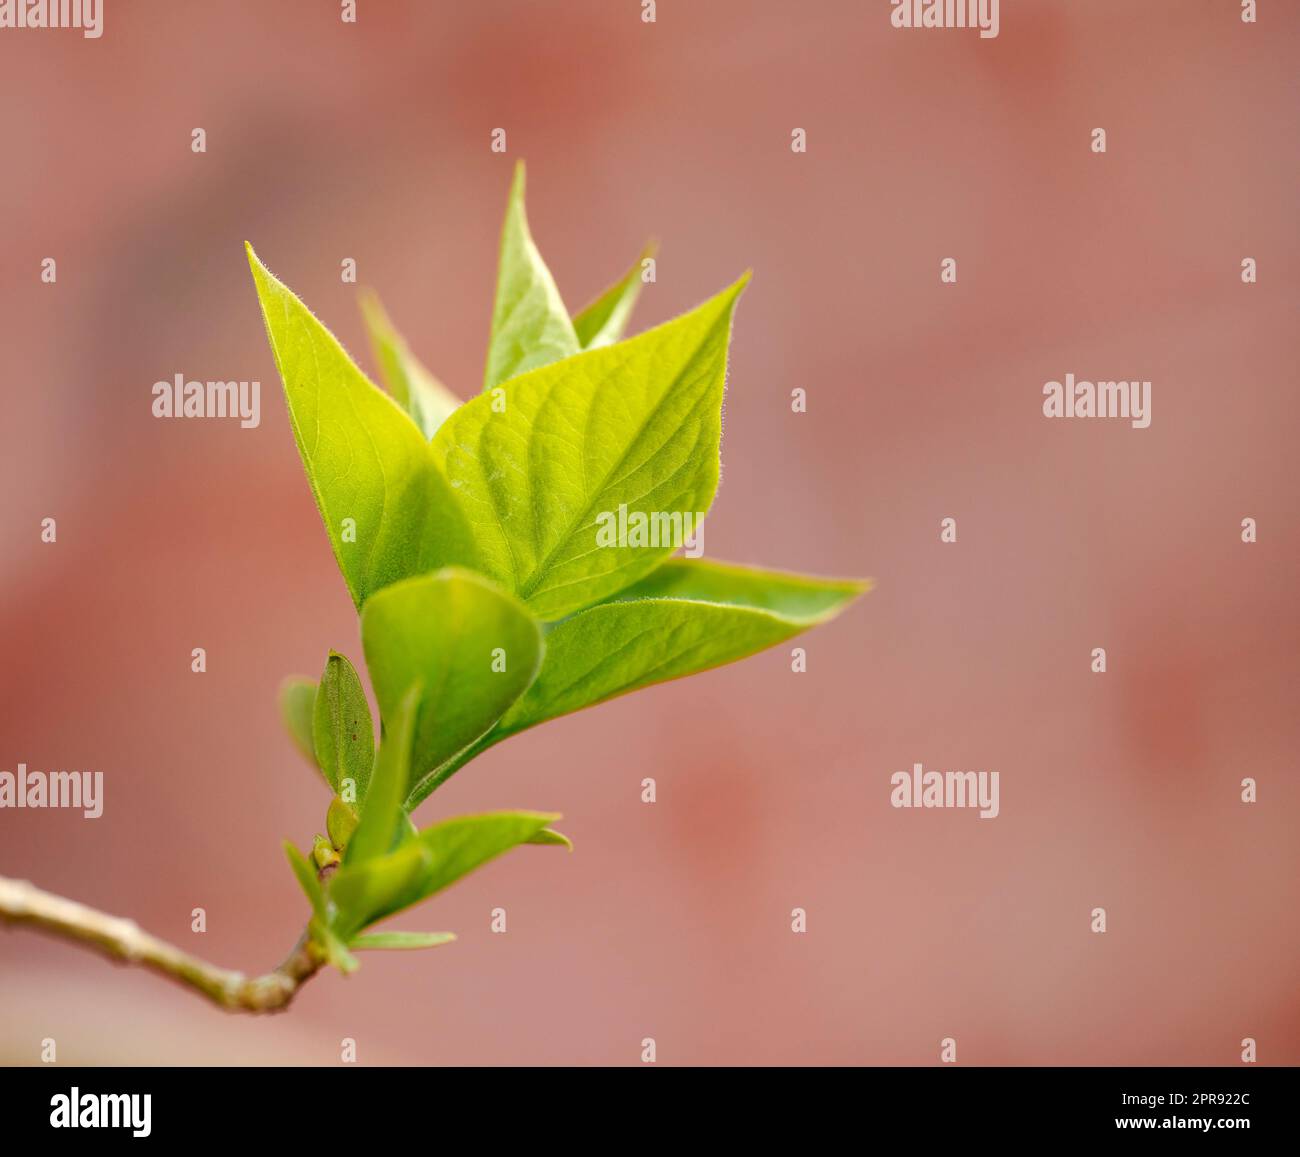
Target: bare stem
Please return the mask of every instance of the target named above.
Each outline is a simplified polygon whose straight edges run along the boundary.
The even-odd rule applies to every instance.
[[[144,966],[201,993],[226,1010],[260,1013],[286,1009],[301,985],[320,969],[325,961],[317,944],[305,931],[287,958],[274,970],[255,978],[211,965],[141,930],[134,921],[112,916],[34,887],[29,883],[0,876],[0,920],[7,924],[28,924],[46,932],[76,940],[119,962]]]

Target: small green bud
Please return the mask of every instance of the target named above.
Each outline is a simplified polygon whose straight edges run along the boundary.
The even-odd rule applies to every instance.
[[[341,858],[328,839],[318,834],[314,837],[313,850],[313,858],[318,869],[323,870],[337,866],[340,862]]]
[[[334,849],[340,852],[345,849],[359,822],[358,816],[352,807],[337,796],[332,800],[327,813],[327,830]]]

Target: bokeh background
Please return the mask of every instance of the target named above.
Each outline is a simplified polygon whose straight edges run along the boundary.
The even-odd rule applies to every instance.
[[[516,805],[562,811],[576,854],[522,848],[394,925],[458,931],[459,944],[427,954],[371,954],[355,978],[319,977],[284,1017],[234,1018],[159,980],[25,930],[0,935],[0,1060],[35,1064],[46,1036],[64,1063],[337,1063],[341,1037],[357,1039],[360,1063],[638,1063],[642,1037],[656,1038],[660,1063],[933,1063],[949,1035],[963,1064],[1235,1064],[1249,1035],[1263,1063],[1300,1063],[1296,474],[1298,7],[1263,0],[1258,25],[1241,24],[1237,0],[1003,0],[1000,36],[892,30],[885,0],[661,0],[652,25],[636,0],[360,1],[358,24],[344,25],[334,0],[107,1],[106,35],[0,31],[0,390],[0,767],[101,769],[105,815],[0,811],[0,870],[137,920],[217,962],[260,972],[293,943],[305,908],[279,847],[322,828],[327,796],[278,728],[275,687],[287,672],[318,673],[330,646],[360,657],[356,621],[299,466],[241,245],[245,238],[373,371],[343,259],[351,256],[430,368],[466,395],[481,381],[501,213],[514,158],[527,158],[532,228],[573,308],[625,269],[649,234],[662,240],[657,282],[641,298],[639,326],[669,318],[754,267],[734,336],[719,496],[706,530],[709,556],[877,579],[877,589],[839,621],[807,637],[808,673],[792,674],[787,648],[558,721],[493,750],[427,802],[420,817]],[[888,776],[913,764],[1000,771],[1002,816],[892,810]],[[1153,381],[1153,426],[1044,420],[1040,387],[1067,374]],[[262,381],[263,425],[154,420],[150,386],[175,375]],[[958,258],[959,283],[939,284],[944,256]],[[1109,673],[1090,673],[1092,647],[1108,648]],[[509,910],[508,934],[488,931],[494,906]],[[508,129],[508,155],[488,150],[493,127]],[[1238,800],[1244,776],[1259,780],[1258,804]],[[1259,260],[1259,284],[1241,284],[1244,256]],[[958,544],[938,541],[945,516],[958,518]],[[659,803],[639,802],[643,777],[659,781]],[[1105,936],[1088,931],[1095,905],[1110,914]],[[208,649],[208,673],[190,673],[193,646]],[[58,518],[58,544],[39,542],[45,516]],[[58,259],[57,285],[38,280],[45,256]],[[1095,126],[1110,135],[1105,157],[1088,149]],[[1240,543],[1245,516],[1258,519],[1259,543]],[[794,906],[808,910],[808,933],[790,933]],[[190,152],[192,128],[207,129],[207,155]],[[790,412],[792,388],[808,390],[808,413]],[[206,935],[189,932],[194,906],[208,912]]]

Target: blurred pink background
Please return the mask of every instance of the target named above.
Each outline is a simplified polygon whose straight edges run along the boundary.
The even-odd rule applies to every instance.
[[[424,361],[463,395],[481,381],[501,213],[514,158],[528,159],[531,225],[571,308],[585,303],[626,267],[648,235],[662,239],[657,282],[641,297],[637,328],[669,318],[754,267],[733,340],[720,489],[705,539],[710,557],[877,579],[877,589],[839,621],[806,637],[808,673],[791,674],[789,647],[564,719],[497,747],[434,795],[418,818],[500,807],[558,809],[577,852],[521,848],[393,925],[458,932],[460,943],[430,953],[369,955],[357,976],[317,978],[284,1017],[224,1015],[177,987],[25,930],[0,935],[0,1061],[35,1064],[46,1036],[64,1063],[338,1063],[340,1038],[356,1038],[360,1063],[639,1063],[642,1037],[656,1038],[660,1063],[933,1063],[949,1035],[963,1064],[1235,1064],[1249,1035],[1263,1063],[1300,1063],[1296,474],[1298,7],[1263,2],[1258,25],[1242,25],[1237,2],[1003,1],[1000,35],[892,30],[886,0],[660,2],[650,25],[636,0],[361,2],[354,26],[329,2],[108,3],[101,41],[70,32],[0,32],[0,292],[4,417],[0,433],[0,766],[102,770],[106,814],[0,810],[0,870],[138,921],[214,962],[260,972],[291,947],[306,910],[279,846],[322,829],[328,796],[281,734],[274,694],[285,673],[318,674],[330,646],[361,660],[357,624],[297,459],[241,244],[246,238],[373,372],[344,258],[352,256]],[[262,381],[262,426],[154,420],[149,389],[172,375]],[[889,776],[914,764],[1001,772],[1001,816],[891,809]],[[1041,385],[1064,375],[1153,381],[1153,425],[1043,419]],[[1242,777],[1259,779],[1259,803],[1240,803]],[[958,258],[959,283],[939,284],[945,256]],[[639,802],[644,776],[658,779],[659,803]],[[1108,674],[1089,672],[1094,646],[1108,649]],[[945,516],[958,519],[958,544],[938,541]],[[508,934],[488,931],[495,906],[508,909]],[[1245,256],[1259,260],[1259,284],[1241,284]],[[1107,908],[1109,932],[1089,932],[1093,907]],[[508,155],[488,150],[496,126],[508,129]],[[58,259],[57,285],[39,282],[44,257]],[[1258,519],[1259,543],[1240,543],[1245,516]],[[190,673],[194,646],[208,649],[208,673]],[[189,932],[193,907],[207,908],[207,934]],[[45,516],[58,518],[57,545],[38,538]],[[790,413],[793,387],[808,390],[808,413]],[[808,933],[790,933],[793,907],[808,910]],[[207,129],[207,155],[190,152],[193,127]]]

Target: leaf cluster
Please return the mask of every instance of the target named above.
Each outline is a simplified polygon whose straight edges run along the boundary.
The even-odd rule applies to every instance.
[[[248,249],[249,261],[300,456],[342,575],[360,617],[362,649],[380,718],[379,742],[359,674],[344,655],[330,652],[321,679],[291,678],[281,689],[282,716],[298,748],[318,769],[334,795],[310,859],[289,843],[285,851],[312,906],[312,936],[333,963],[349,972],[357,949],[428,947],[448,941],[450,933],[368,933],[370,926],[427,898],[492,858],[522,843],[565,844],[550,813],[516,811],[452,818],[418,831],[409,813],[455,771],[490,746],[537,724],[637,689],[741,659],[831,618],[868,587],[864,582],[826,579],[673,556],[680,542],[601,541],[600,522],[619,510],[630,518],[708,513],[718,486],[722,404],[733,315],[747,275],[688,313],[630,338],[625,334],[654,246],[589,306],[570,315],[528,229],[522,164],[515,172],[502,232],[497,287],[482,391],[463,402],[418,361],[373,293],[360,302],[385,392],[372,383],[327,329]]]

